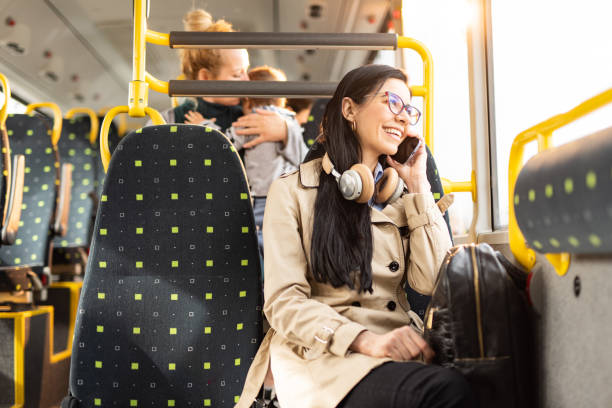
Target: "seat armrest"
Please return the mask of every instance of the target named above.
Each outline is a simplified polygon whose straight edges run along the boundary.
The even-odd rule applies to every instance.
[[[9,191],[7,201],[7,208],[5,221],[1,230],[1,236],[2,244],[12,245],[16,239],[18,231],[21,215],[24,185],[25,165],[25,155],[15,155],[13,159],[13,163],[11,175]]]
[[[59,191],[59,198],[54,219],[53,231],[56,235],[65,236],[67,232],[71,197],[72,177],[73,165],[65,162],[61,167]]]

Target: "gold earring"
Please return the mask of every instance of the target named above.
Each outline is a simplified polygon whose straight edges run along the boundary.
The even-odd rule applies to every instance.
[[[351,124],[351,128],[354,134],[355,132],[356,134],[356,123],[355,121],[351,121],[350,124]]]

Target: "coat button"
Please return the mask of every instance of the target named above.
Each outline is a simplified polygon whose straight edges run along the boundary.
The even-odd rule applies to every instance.
[[[388,266],[389,269],[393,272],[394,272],[398,271],[399,267],[399,263],[396,261],[392,261]]]
[[[353,301],[351,305],[355,307],[361,307],[361,305],[359,301]]]
[[[394,311],[396,308],[396,303],[394,301],[390,301],[387,303],[387,307],[390,311]]]

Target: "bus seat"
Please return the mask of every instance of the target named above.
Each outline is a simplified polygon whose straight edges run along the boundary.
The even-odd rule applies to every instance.
[[[530,247],[541,253],[557,253],[564,252],[584,254],[593,254],[612,253],[612,190],[610,186],[610,159],[612,155],[612,127],[555,148],[544,151],[531,158],[521,170],[516,182],[514,200],[515,213],[519,227]]]
[[[92,148],[92,157],[94,161],[95,165],[94,169],[95,175],[95,179],[94,186],[95,184],[98,200],[101,195],[105,177],[105,174],[100,155],[99,146],[99,142],[96,148]],[[108,133],[109,147],[111,154],[119,143],[118,129],[114,121],[112,121]],[[104,119],[104,116],[99,116],[100,128]]]
[[[428,146],[426,146],[427,156],[427,177],[430,184],[432,193],[436,202],[440,200],[444,194],[441,181],[435,161]],[[416,312],[423,320],[427,306],[431,298],[430,296],[421,294],[414,290],[407,284],[406,285],[405,289],[407,294],[407,298],[412,310]],[[323,156],[325,152],[320,143],[315,141],[309,150],[304,161],[308,161]],[[449,219],[448,212],[445,212],[444,217],[452,240],[452,232]]]
[[[95,149],[89,142],[90,126],[90,118],[84,116],[71,119],[64,119],[62,126],[62,135],[58,143],[59,153],[63,163],[69,163],[73,165],[71,198],[67,232],[65,236],[56,236],[53,241],[53,259],[51,273],[59,275],[80,275],[84,270],[87,260],[87,249],[89,245],[96,201],[97,201],[94,183],[96,175],[94,169],[95,164],[92,154]]]
[[[303,135],[304,141],[308,147],[311,147],[314,143],[319,134],[320,130],[320,126],[329,98],[322,98],[314,101],[307,121],[304,125],[304,130]]]
[[[60,232],[63,220],[59,215],[60,209],[56,202],[60,181],[59,155],[50,138],[50,126],[47,120],[37,115],[32,116],[19,114],[9,116],[6,123],[7,131],[11,145],[11,149],[14,154],[25,154],[26,161],[21,220],[19,230],[14,245],[0,247],[0,268],[6,270],[24,266],[33,271],[40,276],[44,285],[48,284],[48,268],[44,268],[48,262],[49,244],[55,230]]]
[[[262,326],[260,268],[254,220],[245,173],[238,156],[229,140],[221,133],[201,126],[181,125],[147,126],[123,137],[111,158],[99,206],[75,329],[70,378],[70,395],[61,406],[95,407],[100,406],[201,406],[232,407],[240,395],[249,366],[261,340]]]
[[[612,361],[608,339],[612,338],[612,314],[610,306],[612,287],[610,272],[612,261],[612,192],[611,186],[612,127],[536,154],[528,160],[520,172],[515,185],[513,201],[517,223],[529,247],[536,251],[536,259],[530,275],[529,295],[537,315],[537,359],[541,406],[552,407],[591,406],[610,406],[612,399],[610,380]],[[543,253],[567,253],[571,254],[567,270],[556,269]],[[578,353],[575,345],[583,345]],[[566,385],[571,378],[571,388]]]
[[[0,218],[2,221],[0,233],[0,245],[11,245],[15,243],[17,233],[21,216],[21,209],[23,197],[23,193],[25,164],[25,157],[22,155],[13,155],[10,148],[10,144],[6,130],[0,126],[1,159],[0,160],[0,209],[1,213]],[[11,157],[13,157],[13,161],[11,163]]]

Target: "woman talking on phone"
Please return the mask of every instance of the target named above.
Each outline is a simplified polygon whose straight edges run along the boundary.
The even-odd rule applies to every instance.
[[[411,96],[405,73],[390,66],[368,65],[349,72],[340,82],[325,111],[320,139],[326,154],[322,157],[302,164],[297,172],[275,181],[270,188],[264,220],[265,270],[265,313],[271,326],[251,366],[238,407],[249,407],[255,399],[270,364],[280,406],[293,408],[374,407],[388,408],[435,407],[472,407],[471,393],[465,380],[452,370],[426,364],[434,354],[422,337],[422,320],[410,309],[403,287],[406,281],[419,292],[430,295],[443,259],[451,244],[447,227],[442,215],[444,209],[435,204],[426,175],[426,152],[422,143],[405,163],[391,158],[413,138],[420,138],[411,127],[419,120],[420,112],[410,104]]]

